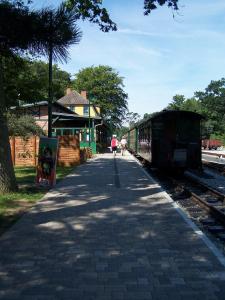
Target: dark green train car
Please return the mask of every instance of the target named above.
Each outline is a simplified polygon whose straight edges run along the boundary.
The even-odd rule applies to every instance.
[[[129,151],[135,154],[137,153],[138,139],[138,128],[136,127],[134,127],[130,129],[125,136],[125,137],[127,140],[127,147]]]
[[[202,168],[201,153],[201,121],[203,117],[199,114],[188,111],[168,111],[163,111],[148,119],[141,122],[140,124],[129,131],[128,140],[128,144],[131,150],[149,162],[154,167],[172,169],[181,168],[179,169],[194,168]]]

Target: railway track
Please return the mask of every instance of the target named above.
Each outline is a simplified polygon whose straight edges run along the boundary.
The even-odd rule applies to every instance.
[[[193,178],[185,177],[185,179],[179,180],[173,178],[173,184],[175,184],[176,188],[180,189],[181,197],[176,196],[174,200],[183,208],[194,222],[203,229],[203,231],[207,233],[216,240],[216,242],[222,243],[223,251],[225,248],[225,195],[210,187],[200,182],[193,181]],[[182,194],[187,195],[183,198]]]
[[[168,193],[171,197],[188,215],[203,231],[212,238],[225,253],[225,195],[214,188],[196,179],[190,175],[186,174],[182,176],[173,176],[151,169],[145,160],[141,159],[140,157],[136,157],[141,163],[148,173],[157,180]]]
[[[218,163],[214,162],[206,161],[207,160],[202,160],[203,166],[204,166],[217,171],[218,172],[222,175],[225,176],[225,164]]]
[[[148,172],[157,180],[170,195],[173,200],[177,203],[202,230],[212,238],[216,240],[220,247],[225,251],[225,194],[224,194],[205,184],[192,178],[191,176],[185,175],[180,178],[168,176],[164,174],[160,174],[158,171],[154,172],[151,169],[147,168]]]
[[[204,224],[211,226],[207,229],[216,233],[220,233],[221,231],[225,234],[225,195],[214,189],[206,185],[201,182],[194,181],[192,178],[185,176],[185,180],[172,179],[175,184],[188,194],[189,194],[189,198],[197,203],[199,207],[201,207],[207,213],[203,214],[199,208],[199,212],[201,217],[200,219],[198,215],[197,216],[200,220]],[[218,228],[218,222],[222,226]],[[210,217],[211,221],[208,221]],[[213,224],[216,223],[216,225]]]

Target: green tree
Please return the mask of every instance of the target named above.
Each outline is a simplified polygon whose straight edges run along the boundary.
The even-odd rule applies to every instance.
[[[141,122],[142,120],[151,118],[158,114],[160,112],[154,112],[152,113],[145,113],[141,121],[140,119]]]
[[[151,13],[152,11],[156,9],[160,6],[166,5],[170,8],[176,11],[178,10],[178,4],[179,0],[144,0],[144,14],[147,15]]]
[[[176,95],[173,97],[173,101],[167,106],[167,109],[179,110],[183,110],[196,112],[201,113],[201,103],[194,97],[187,99],[186,99],[184,95]]]
[[[117,26],[110,18],[108,12],[106,8],[102,7],[102,0],[65,0],[68,7],[76,12],[77,18],[88,19],[92,22],[99,24],[101,30],[106,32],[110,30],[117,30]],[[174,11],[176,11],[179,9],[178,4],[179,0],[144,0],[144,15],[149,15],[152,11],[156,9],[160,6],[166,5]]]
[[[143,119],[146,119],[150,118],[152,114],[148,113],[146,113],[143,115]]]
[[[19,96],[20,90],[18,87],[19,79],[20,81],[19,75],[20,77],[21,72],[26,72],[26,69],[24,64],[24,60],[18,56],[15,55],[14,57],[6,57],[2,58],[2,66],[4,77],[4,85],[3,87],[4,91],[5,105],[5,109],[6,109],[17,104],[17,100]]]
[[[166,107],[169,109],[180,110],[182,109],[184,104],[186,100],[184,96],[185,95],[180,95],[176,94],[178,95],[173,96],[173,101]]]
[[[88,92],[88,97],[91,102],[99,105],[101,109],[101,115],[108,123],[113,128],[120,127],[125,119],[125,115],[127,111],[127,94],[123,91],[124,86],[123,82],[123,78],[119,76],[119,74],[109,66],[100,65],[94,68],[94,66],[82,69],[75,75],[76,77],[72,84],[74,89],[78,91],[85,90]]]
[[[187,99],[182,95],[176,95],[173,97],[173,101],[169,104],[167,108],[170,109],[186,110],[196,112],[202,114],[205,118],[202,123],[202,134],[203,138],[218,138],[225,141],[225,78],[215,81],[211,81],[204,91],[199,91],[195,92],[192,98]]]
[[[128,112],[126,115],[126,121],[129,125],[130,128],[135,125],[135,123],[139,122],[141,120],[141,116],[137,113],[132,112]]]
[[[213,126],[213,132],[217,134],[224,134],[225,130],[225,78],[215,81],[211,81],[210,84],[206,87],[205,91],[199,91],[195,93],[195,96],[197,100],[201,103],[202,110],[202,114],[206,117],[206,120],[210,120],[211,124],[209,125]]]
[[[115,132],[112,132],[116,134],[119,140],[121,140],[124,135],[128,132],[129,128],[128,126],[121,126],[121,128],[116,129]]]
[[[201,113],[202,111],[202,106],[201,104],[196,98],[192,97],[193,98],[185,99],[187,100],[183,103],[182,110],[190,111],[198,113]]]
[[[7,100],[6,103],[7,107],[14,106],[18,104],[18,100],[31,103],[32,102],[40,101],[48,99],[48,64],[42,61],[33,61],[17,57],[15,58],[9,58],[5,59],[4,67],[5,87]],[[65,93],[66,86],[67,88],[71,81],[70,79],[71,75],[65,71],[61,70],[57,65],[53,65],[53,98],[56,100],[63,96]]]
[[[213,120],[208,119],[207,121],[207,119],[203,121],[202,124],[202,138],[205,139],[210,139],[211,134],[213,134],[215,125],[215,122],[211,121]]]
[[[17,114],[11,113],[7,113],[7,120],[9,132],[10,137],[11,136],[21,136],[25,138],[26,138],[32,135],[44,135],[44,133],[42,129],[35,123],[35,119],[30,115],[26,115],[18,116]]]
[[[33,101],[38,101],[48,99],[48,72],[49,66],[47,63],[40,61],[27,61],[25,70],[19,74],[18,83],[19,90],[18,91],[20,95],[20,99],[24,100]],[[71,75],[65,71],[61,70],[55,63],[53,66],[53,99],[57,100],[62,97],[65,93],[65,89],[67,88],[71,81],[70,79]],[[30,98],[32,94],[32,99]]]
[[[6,59],[10,58],[14,58],[16,54],[20,54],[28,52],[33,55],[36,53],[44,55],[49,55],[49,42],[53,47],[53,58],[64,60],[68,57],[68,47],[72,44],[78,42],[80,38],[80,33],[76,26],[73,13],[68,11],[62,4],[57,11],[48,9],[40,11],[31,11],[21,2],[19,6],[17,2],[1,1],[0,4],[0,192],[7,192],[17,190],[17,186],[11,158],[11,154],[9,140],[9,134],[7,125],[6,114],[7,102],[6,80],[4,72],[4,64]]]
[[[103,6],[102,8],[102,1],[100,0],[66,0],[65,2],[68,8],[73,11],[76,16],[77,19],[81,19],[84,20],[86,19],[93,23],[94,23],[98,24],[100,28],[103,32],[107,32],[111,30],[117,30],[116,24],[111,20],[109,15],[107,11]]]

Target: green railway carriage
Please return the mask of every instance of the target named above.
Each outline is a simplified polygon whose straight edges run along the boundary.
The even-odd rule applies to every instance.
[[[138,155],[150,163],[154,167],[160,168],[175,169],[197,168],[201,168],[202,165],[201,160],[201,120],[203,117],[199,114],[188,111],[173,111],[165,110],[146,120],[144,120],[133,128],[129,130],[127,138],[128,138],[128,149],[133,153]]]
[[[127,141],[127,144],[128,150],[132,151],[131,152],[136,154],[138,149],[138,128],[136,127],[134,127],[128,131],[125,137],[126,137]]]

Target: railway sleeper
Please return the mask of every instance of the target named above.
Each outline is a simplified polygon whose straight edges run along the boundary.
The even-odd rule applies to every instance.
[[[222,241],[225,242],[225,233],[218,233],[217,237]]]
[[[215,205],[221,205],[221,201],[220,201],[217,199],[206,199],[207,203]]]
[[[218,225],[213,226],[213,225],[211,226],[207,226],[208,231],[215,234],[218,233],[224,233],[225,235],[225,230],[224,226]]]
[[[199,220],[202,224],[202,225],[207,226],[211,226],[216,225],[216,223],[215,219],[211,218],[203,218]]]

